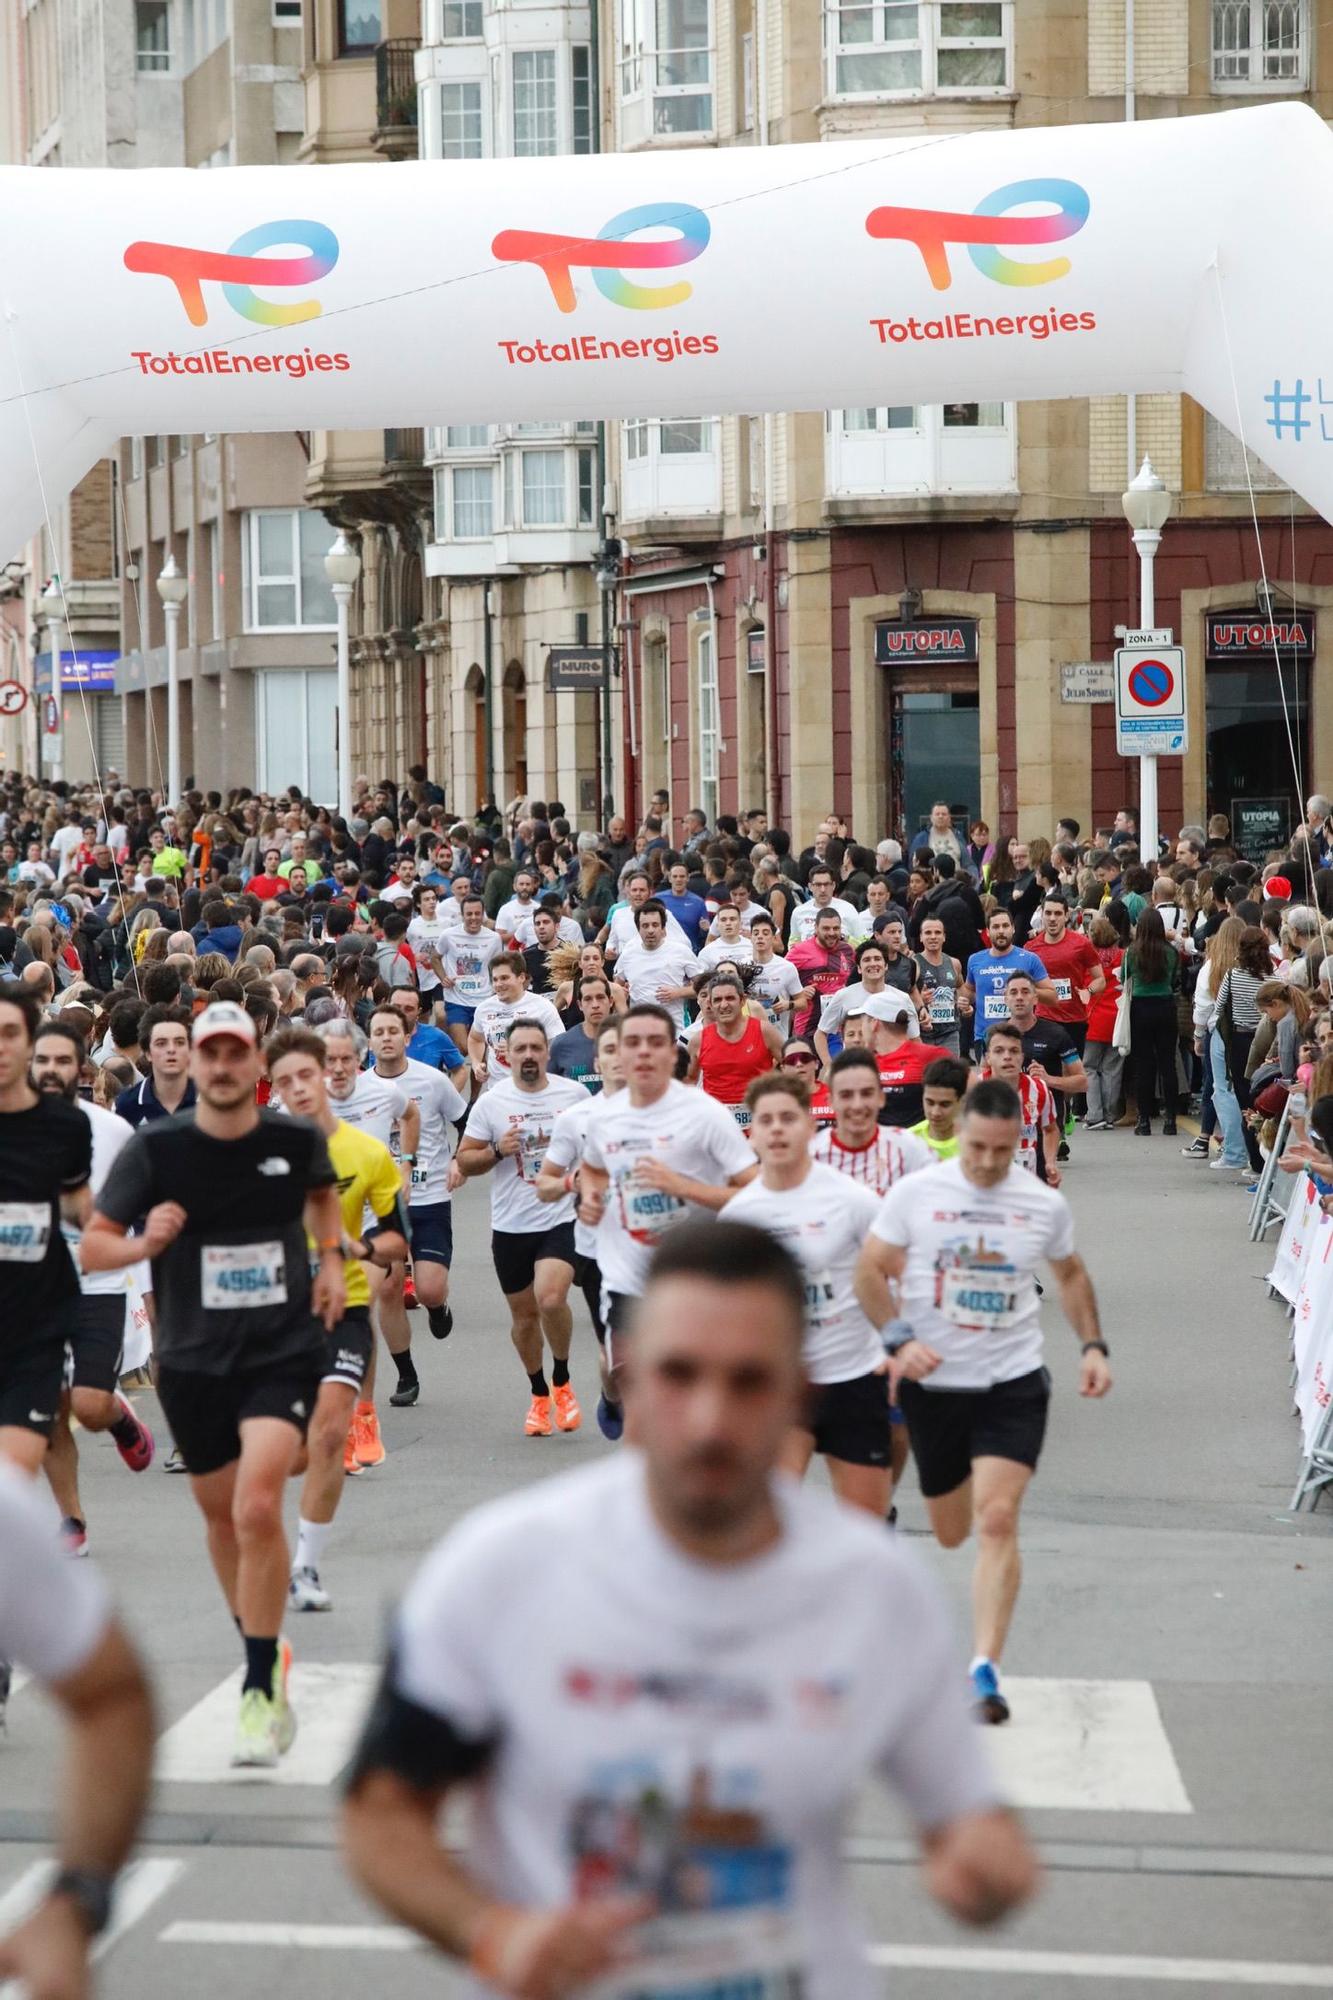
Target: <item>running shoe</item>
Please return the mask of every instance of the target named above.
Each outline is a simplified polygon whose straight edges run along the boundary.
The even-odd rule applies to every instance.
[[[61,1521],[59,1530],[62,1547],[65,1554],[73,1558],[85,1558],[89,1555],[88,1539],[84,1522],[75,1517],[67,1517]]]
[[[404,1309],[410,1311],[417,1309],[419,1304],[413,1276],[409,1271],[405,1278],[403,1294],[403,1301]]]
[[[1068,1143],[1062,1140],[1059,1144],[1057,1150],[1057,1160],[1060,1162],[1068,1161],[1070,1157],[1070,1149]]]
[[[533,1395],[524,1425],[525,1434],[531,1436],[551,1436],[553,1429],[551,1397]]]
[[[361,1476],[365,1469],[357,1457],[356,1444],[356,1422],[354,1416],[349,1425],[345,1441],[343,1467],[345,1476],[350,1477]]]
[[[429,1308],[427,1314],[430,1331],[438,1341],[448,1338],[453,1328],[453,1314],[450,1306],[446,1304],[440,1307]]]
[[[374,1405],[363,1408],[358,1407],[353,1418],[351,1433],[355,1458],[360,1470],[381,1465],[387,1457],[387,1452],[382,1440]]]
[[[293,1570],[289,1582],[288,1604],[292,1610],[303,1612],[320,1612],[330,1610],[332,1605],[331,1596],[322,1586],[316,1570],[312,1566]]]
[[[113,1441],[120,1456],[130,1470],[137,1473],[145,1471],[152,1462],[156,1445],[152,1432],[141,1420],[126,1397],[117,1390],[115,1399],[121,1410],[123,1418],[134,1426],[134,1434],[127,1443],[113,1432]]]
[[[554,1388],[553,1395],[556,1427],[562,1431],[570,1432],[579,1429],[581,1422],[581,1411],[571,1384],[567,1382]]]
[[[419,1399],[420,1389],[419,1379],[401,1385],[390,1396],[390,1405],[396,1407],[413,1407]]]
[[[604,1393],[599,1396],[596,1414],[599,1429],[609,1441],[618,1441],[623,1433],[624,1423],[622,1406],[609,1400]]]
[[[186,1474],[188,1470],[178,1447],[174,1446],[163,1464],[163,1471],[170,1474]]]
[[[273,1768],[278,1765],[280,1754],[277,1716],[273,1700],[260,1689],[252,1688],[242,1692],[237,1731],[231,1760],[233,1767]]]
[[[983,1660],[978,1662],[969,1672],[974,1702],[974,1713],[978,1721],[990,1725],[1000,1725],[1010,1718],[1010,1708],[1000,1689],[997,1670],[991,1662]]]
[[[288,1685],[293,1659],[292,1647],[285,1637],[279,1637],[278,1651],[273,1673],[272,1704],[276,1720],[278,1751],[284,1755],[291,1747],[297,1733],[297,1718],[289,1700]]]

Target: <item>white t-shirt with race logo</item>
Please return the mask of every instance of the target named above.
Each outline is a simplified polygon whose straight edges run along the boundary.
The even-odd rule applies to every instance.
[[[613,956],[638,943],[639,937],[634,908],[627,903],[618,907],[610,918],[606,951],[608,956]],[[670,911],[666,911],[665,939],[689,947],[689,940],[682,926]]]
[[[492,1083],[510,1076],[510,1066],[507,1049],[507,1033],[514,1020],[535,1021],[545,1028],[549,1043],[565,1031],[563,1022],[550,1000],[541,995],[524,994],[518,1001],[507,1002],[493,996],[477,1006],[472,1026],[486,1041],[488,1077]]]
[[[629,1089],[595,1100],[585,1139],[585,1160],[609,1175],[605,1213],[598,1231],[598,1258],[608,1290],[636,1296],[642,1291],[654,1247],[674,1222],[708,1212],[659,1189],[648,1186],[637,1171],[641,1161],[652,1160],[694,1180],[720,1187],[756,1164],[753,1149],[727,1109],[702,1093],[672,1080],[661,1098],[641,1108],[632,1105]]]
[[[504,938],[513,937],[518,920],[531,917],[540,904],[535,896],[522,901],[514,895],[499,907],[495,919],[496,930]]]
[[[498,1232],[540,1233],[572,1220],[575,1200],[571,1194],[555,1204],[539,1201],[535,1185],[548,1154],[557,1118],[592,1105],[584,1086],[564,1078],[549,1077],[543,1090],[525,1092],[511,1077],[487,1090],[472,1108],[466,1136],[495,1144],[509,1132],[518,1133],[519,1152],[499,1158],[490,1175],[491,1227]]]
[[[408,1105],[408,1097],[397,1081],[382,1078],[373,1069],[359,1072],[351,1095],[345,1099],[336,1099],[330,1090],[330,1104],[336,1115],[348,1124],[365,1131],[387,1147],[397,1162],[401,1153],[398,1124]]]
[[[813,937],[821,908],[812,900],[797,905],[792,914],[790,929],[791,942],[804,941]],[[858,924],[860,913],[847,900],[834,896],[822,909],[834,911],[842,921],[845,936],[849,941]]]
[[[1073,1219],[1067,1203],[1060,1194],[1015,1164],[996,1188],[975,1188],[955,1159],[907,1176],[885,1196],[873,1225],[873,1235],[908,1252],[900,1285],[902,1316],[917,1337],[942,1356],[941,1366],[926,1379],[925,1387],[941,1390],[986,1388],[1030,1373],[1042,1365],[1043,1343],[1034,1273],[1041,1260],[1068,1258],[1074,1251]]]
[[[817,1385],[853,1380],[871,1373],[885,1360],[882,1342],[856,1299],[852,1277],[862,1245],[879,1209],[879,1197],[868,1188],[850,1182],[831,1168],[813,1162],[804,1180],[795,1188],[777,1191],[755,1179],[728,1202],[722,1214],[727,1220],[749,1223],[770,1233],[791,1252],[803,1269],[806,1282],[805,1368],[810,1381]]]
[[[753,963],[753,946],[749,938],[743,934],[740,938],[730,942],[717,937],[705,944],[698,955],[700,964],[705,971],[712,972],[720,963],[729,962],[741,967]]]
[[[446,973],[454,984],[445,988],[445,1000],[461,1006],[477,1006],[493,994],[489,967],[496,955],[504,949],[503,941],[496,931],[482,929],[474,935],[460,929],[446,931],[440,956]]]
[[[451,1532],[411,1583],[396,1617],[389,1691],[447,1726],[450,1740],[487,1746],[468,1866],[485,1890],[512,1904],[547,1909],[609,1893],[646,1897],[659,1912],[632,1935],[632,1961],[595,1989],[606,2000],[655,1995],[692,2000],[728,1993],[754,2000],[875,2000],[883,1981],[867,1960],[865,1927],[847,1883],[838,1833],[869,1775],[887,1784],[914,1823],[930,1831],[999,1803],[984,1751],[966,1712],[964,1663],[938,1586],[911,1549],[821,1491],[774,1479],[780,1534],[759,1556],[739,1563],[693,1561],[656,1524],[639,1453],[627,1447],[604,1461],[482,1507]],[[560,1522],[561,1563],[549,1562],[551,1521]],[[470,1979],[470,1996],[495,1992]]]
[[[766,964],[754,959],[752,976],[747,991],[749,997],[763,1006],[770,1020],[779,1023],[790,1020],[790,1009],[780,1016],[775,1011],[777,1002],[782,999],[793,1001],[802,988],[802,981],[797,969],[784,958],[775,954]]]
[[[420,1111],[420,1128],[416,1160],[411,1169],[409,1208],[449,1202],[448,1173],[452,1156],[451,1125],[465,1116],[464,1100],[443,1072],[408,1057],[404,1071],[387,1079],[375,1072],[377,1080],[395,1085]]]
[[[438,914],[430,920],[421,915],[414,916],[408,925],[407,940],[416,955],[418,966],[418,986],[422,993],[436,993],[440,990],[438,979],[425,961],[425,950],[429,948],[442,957],[445,938],[449,928],[444,918]]]
[[[615,976],[626,983],[632,1004],[657,1001],[661,986],[683,987],[701,973],[701,962],[681,937],[674,937],[668,932],[662,943],[651,951],[637,940],[620,951],[614,967]],[[679,1033],[684,1027],[684,1001],[678,998],[660,1002],[671,1015]]]

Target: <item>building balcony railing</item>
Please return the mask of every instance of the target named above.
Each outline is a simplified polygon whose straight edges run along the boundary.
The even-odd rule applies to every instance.
[[[395,38],[380,43],[375,50],[376,84],[376,128],[371,142],[374,149],[394,158],[417,157],[418,98],[413,58],[420,42],[414,38]]]

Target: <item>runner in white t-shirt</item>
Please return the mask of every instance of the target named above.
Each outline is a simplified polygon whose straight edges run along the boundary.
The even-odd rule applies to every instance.
[[[507,1039],[510,1027],[517,1018],[536,1021],[544,1028],[549,1042],[564,1032],[564,1023],[549,998],[528,991],[528,966],[520,952],[503,952],[491,963],[492,996],[477,1007],[468,1037],[468,1053],[477,1092],[509,1076]]]
[[[594,1031],[594,1072],[602,1087],[598,1096],[584,1090],[584,1101],[558,1113],[538,1181],[538,1197],[544,1203],[559,1202],[571,1194],[578,1200],[578,1172],[584,1156],[588,1126],[596,1106],[624,1087],[619,1048],[620,1017],[613,1014],[602,1021]],[[615,1442],[623,1433],[623,1415],[618,1405],[608,1401],[609,1369],[606,1353],[606,1330],[603,1318],[603,1281],[599,1260],[598,1231],[583,1220],[576,1211],[573,1224],[576,1256],[575,1276],[590,1316],[597,1345],[602,1387],[596,1412],[601,1433]]]
[[[890,1505],[892,1488],[887,1360],[877,1331],[866,1318],[853,1287],[858,1252],[878,1211],[878,1198],[868,1187],[852,1184],[809,1156],[814,1129],[805,1082],[794,1072],[777,1072],[755,1080],[746,1093],[750,1138],[760,1164],[760,1174],[726,1204],[725,1218],[761,1227],[782,1242],[802,1268],[806,1283],[805,1369],[813,1394],[781,1457],[785,1467],[800,1478],[816,1451],[825,1457],[838,1497],[883,1519]]]
[[[447,1075],[406,1055],[406,1028],[400,1012],[386,1001],[372,1011],[368,1033],[378,1079],[397,1086],[418,1110],[420,1122],[415,1161],[411,1162],[408,1204],[412,1272],[417,1300],[427,1313],[429,1328],[435,1339],[444,1340],[452,1330],[453,1318],[448,1302],[449,1271],[453,1259],[452,1194],[462,1180],[452,1156],[452,1133],[465,1117],[467,1107]],[[380,1318],[386,1341],[399,1366],[400,1384],[404,1373],[402,1356],[410,1356],[410,1332],[404,1300],[405,1267],[394,1263],[380,1291]]]
[[[649,900],[653,901],[651,879],[645,871],[634,871],[626,881],[626,902],[615,906],[599,939],[608,961],[614,960],[624,948],[637,942],[639,934],[637,920],[639,912]],[[665,933],[688,949],[692,949],[689,937],[674,915],[667,910],[665,905],[659,905],[663,913]]]
[[[960,1546],[975,1523],[979,1542],[973,1593],[975,1655],[970,1672],[979,1716],[986,1722],[1005,1722],[1010,1711],[999,1686],[998,1667],[1018,1591],[1018,1512],[1042,1448],[1050,1393],[1035,1280],[1038,1262],[1050,1261],[1065,1314],[1082,1344],[1080,1394],[1101,1398],[1112,1385],[1091,1279],[1074,1248],[1072,1219],[1065,1199],[1014,1163],[1022,1126],[1017,1096],[1008,1083],[986,1079],[969,1092],[960,1118],[960,1156],[902,1180],[884,1200],[858,1264],[857,1292],[870,1318],[884,1333],[933,1531],[944,1547]]]
[[[492,1260],[511,1315],[511,1336],[529,1383],[532,1398],[523,1429],[531,1437],[578,1429],[582,1418],[568,1371],[573,1321],[568,1301],[577,1263],[572,1191],[553,1205],[543,1202],[538,1183],[558,1114],[592,1102],[582,1084],[548,1075],[549,1041],[544,1025],[521,1015],[509,1025],[506,1053],[509,1074],[476,1101],[458,1156],[458,1168],[465,1177],[491,1174]],[[548,1383],[544,1366],[544,1342],[552,1354],[552,1376]]]
[[[499,934],[485,925],[483,899],[471,893],[463,898],[461,928],[445,931],[439,976],[444,990],[446,1025],[460,1051],[467,1054],[469,1034],[477,1006],[492,996],[491,964],[505,947]]]
[[[624,987],[631,1005],[656,1003],[668,1012],[678,1035],[684,1032],[684,1002],[694,996],[694,982],[702,970],[700,958],[689,947],[680,928],[656,899],[649,899],[636,912],[638,930],[636,940],[623,944],[615,961],[615,977]]]
[[[80,1274],[80,1295],[68,1322],[67,1342],[72,1365],[72,1383],[63,1392],[43,1466],[61,1514],[61,1538],[69,1555],[87,1556],[86,1522],[78,1484],[78,1449],[71,1427],[71,1413],[85,1433],[109,1432],[124,1463],[134,1472],[146,1471],[154,1457],[154,1437],[118,1387],[126,1327],[128,1272],[120,1271]],[[134,1135],[128,1123],[108,1110],[78,1098],[78,1089],[87,1047],[74,1027],[50,1018],[37,1028],[29,1075],[38,1092],[60,1096],[77,1105],[92,1127],[92,1169],[89,1184],[95,1199],[118,1153]],[[77,1266],[79,1231],[70,1224],[61,1225]]]
[[[821,912],[831,910],[840,917],[845,937],[850,937],[857,927],[858,911],[850,902],[835,895],[836,882],[832,871],[822,863],[811,868],[807,881],[811,900],[796,906],[792,913],[789,935],[791,943],[801,942],[814,937],[816,925]]]
[[[432,885],[421,885],[416,892],[416,912],[410,919],[406,936],[418,963],[418,989],[422,997],[422,1017],[429,1022],[434,1003],[445,995],[438,974],[449,926],[440,910],[438,890]]]
[[[776,926],[768,911],[756,909],[752,918],[749,934],[753,953],[752,968],[747,987],[747,996],[765,1009],[768,1018],[787,1033],[790,1029],[792,1012],[805,994],[798,970],[775,952]]]
[[[599,1226],[599,1257],[604,1279],[613,1383],[617,1388],[621,1351],[633,1302],[643,1288],[653,1252],[665,1234],[694,1211],[721,1209],[730,1190],[743,1185],[758,1172],[753,1150],[728,1110],[705,1095],[674,1080],[676,1046],[673,1019],[663,1007],[647,1003],[631,1007],[621,1023],[620,1054],[626,1089],[613,1098],[601,1100],[589,1124],[580,1181],[580,1217],[591,1226]]]
[[[719,906],[709,938],[697,955],[704,972],[711,972],[724,962],[740,967],[752,964],[754,955],[753,944],[743,928],[740,913],[734,904],[726,903]]]
[[[961,1671],[939,1590],[910,1550],[858,1513],[775,1473],[801,1404],[805,1278],[779,1243],[727,1218],[683,1227],[663,1244],[639,1311],[630,1387],[635,1447],[584,1471],[514,1493],[456,1527],[414,1580],[394,1621],[388,1669],[353,1763],[342,1833],[353,1874],[393,1917],[470,1966],[470,1996],[744,1996],[744,2000],[873,2000],[881,1986],[843,1869],[840,1834],[869,1774],[889,1784],[920,1833],[930,1891],[954,1918],[992,1922],[1033,1893],[1037,1865],[1018,1825],[1002,1808],[961,1697]],[[470,1847],[461,1855],[445,1846],[443,1804],[462,1783],[476,1787]]]

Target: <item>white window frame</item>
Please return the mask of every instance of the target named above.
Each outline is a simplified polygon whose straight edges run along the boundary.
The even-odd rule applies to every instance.
[[[716,19],[715,0],[707,0],[706,36],[703,46],[675,49],[660,46],[657,37],[658,0],[617,0],[617,85],[622,139],[631,143],[701,141],[717,136],[716,92],[717,80]],[[706,106],[706,114],[697,125],[682,127],[660,122],[670,103],[697,99]],[[686,67],[702,56],[705,76],[671,81],[673,66]]]
[[[1220,94],[1299,94],[1309,89],[1312,24],[1310,0],[1210,0],[1210,39],[1212,90]],[[1294,17],[1297,33],[1294,70],[1290,76],[1254,76],[1248,72],[1256,60],[1262,70],[1266,58],[1262,40],[1269,15]],[[1247,74],[1225,74],[1227,64],[1241,60],[1239,39],[1233,39],[1229,50],[1224,44],[1224,23],[1238,26],[1249,17],[1245,59]]]
[[[708,516],[721,512],[721,420],[715,417],[695,418],[641,418],[622,422],[620,433],[622,515],[627,520]],[[696,450],[672,449],[687,425],[700,425],[700,443]],[[691,464],[697,467],[695,479],[688,477]],[[663,432],[670,433],[664,449]]]
[[[910,406],[826,413],[826,492],[833,501],[891,496],[914,497],[1001,493],[1016,491],[1016,408],[1012,403],[980,402],[979,419],[997,410],[1000,418],[965,426],[945,424],[946,406]],[[848,424],[848,416],[871,420]]]
[[[508,79],[510,120],[509,149],[512,156],[528,158],[553,157],[562,151],[561,86],[560,46],[548,44],[540,47],[515,48],[509,51]],[[520,153],[518,142],[518,67],[521,62],[531,62],[537,58],[549,60],[550,79],[542,78],[543,87],[549,79],[550,102],[524,114],[530,123],[549,120],[549,134],[541,133],[542,138],[549,137],[549,145],[527,148]]]
[[[711,825],[719,812],[721,744],[721,715],[714,627],[706,622],[698,630],[696,652],[697,735],[697,793],[700,805]]]
[[[439,123],[439,157],[465,159],[484,158],[487,150],[485,90],[483,79],[477,78],[442,79],[435,85]],[[476,150],[452,148],[449,142],[449,123],[451,119],[459,126],[465,142],[471,136],[466,127],[475,111]],[[455,92],[461,102],[453,109],[448,108],[446,99]],[[468,104],[461,101],[469,93],[474,94],[475,104]]]
[[[433,39],[452,45],[458,42],[480,40],[484,32],[484,0],[440,0]],[[451,31],[449,24],[452,19],[463,24],[457,30]],[[476,26],[471,28],[467,25],[470,18],[475,20]]]
[[[826,47],[826,85],[829,98],[840,102],[915,101],[934,98],[1003,99],[1014,96],[1014,0],[993,0],[1001,9],[1000,36],[969,37],[945,36],[942,8],[954,0],[824,0]],[[881,51],[892,54],[920,50],[921,83],[878,90],[843,90],[839,83],[839,59]],[[1005,78],[1001,84],[938,84],[939,56],[956,50],[998,47],[1005,52]],[[895,40],[884,33],[865,42],[842,40],[839,23],[867,12],[886,30],[889,18],[912,4],[916,6],[916,35]]]
[[[137,0],[134,9],[135,67],[137,75],[171,75],[174,58],[171,8],[166,0],[162,0],[160,17],[165,33],[165,45],[146,47],[139,39],[139,11],[141,0]]]
[[[436,491],[437,539],[480,542],[493,540],[496,529],[496,465],[494,459],[457,459],[437,468]],[[480,531],[463,533],[459,526],[460,505],[458,491],[459,474],[475,475],[479,473],[488,476],[490,489],[489,524]],[[442,488],[445,512],[441,513],[441,496]],[[476,504],[474,500],[467,503],[472,506]],[[440,532],[447,526],[447,533]]]
[[[250,635],[336,630],[336,620],[325,623],[305,622],[302,618],[302,589],[300,547],[300,521],[306,510],[295,508],[247,510],[243,524],[243,630]],[[260,521],[274,517],[288,519],[290,527],[291,574],[258,571]],[[258,589],[275,585],[294,588],[296,622],[288,624],[262,623],[258,617]]]

